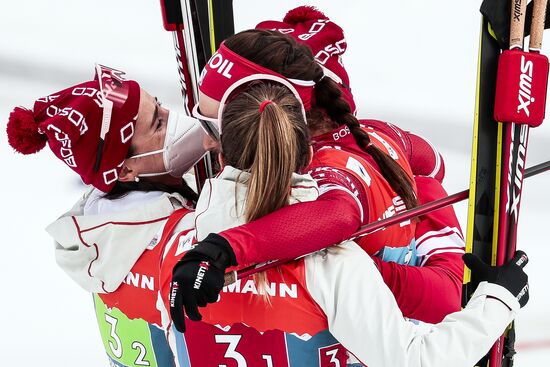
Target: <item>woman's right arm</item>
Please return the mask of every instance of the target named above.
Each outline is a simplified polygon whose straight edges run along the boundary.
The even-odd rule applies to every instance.
[[[212,232],[204,238],[177,263],[173,270],[173,284],[170,294],[174,297],[171,301],[171,312],[175,327],[180,331],[184,330],[183,310],[179,305],[184,305],[188,316],[191,312],[194,318],[201,318],[197,305],[209,299],[215,301],[224,284],[224,272],[231,266],[252,264],[279,259],[291,259],[317,251],[349,238],[360,225],[363,217],[359,198],[344,186],[334,183],[329,184],[325,179],[319,188],[322,193],[316,201],[306,202],[290,205],[259,219],[217,234]],[[208,269],[200,266],[205,260],[209,263]],[[198,291],[189,292],[189,286]],[[196,282],[200,283],[199,288],[194,288]]]
[[[235,254],[237,264],[253,264],[278,259],[291,259],[320,250],[349,238],[361,225],[363,219],[359,201],[353,192],[351,184],[337,178],[330,180],[324,179],[319,183],[321,194],[316,201],[306,202],[288,206],[252,222],[218,233],[228,241]]]
[[[397,305],[393,295],[384,283],[371,258],[355,243],[348,242],[336,251],[331,249],[329,255],[317,254],[306,257],[306,278],[309,292],[326,314],[330,330],[337,340],[362,362],[370,367],[395,366],[410,367],[414,366],[431,367],[441,366],[452,367],[465,367],[474,365],[489,349],[497,338],[515,317],[520,307],[518,301],[512,293],[502,286],[492,283],[482,282],[465,308],[461,311],[448,315],[441,323],[433,325],[421,323],[417,325],[405,320]]]

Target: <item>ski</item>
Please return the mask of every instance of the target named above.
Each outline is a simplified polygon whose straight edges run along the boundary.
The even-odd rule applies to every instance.
[[[483,261],[496,266],[498,225],[499,221],[499,202],[500,198],[503,136],[503,125],[494,120],[493,116],[496,88],[496,80],[500,48],[492,32],[491,22],[483,15],[481,24],[475,106],[470,181],[470,188],[466,237],[466,252],[471,252],[480,257]],[[465,268],[464,276],[463,305],[467,303],[479,283],[478,279],[472,278],[468,268]],[[489,353],[475,365],[481,367],[489,366]],[[503,6],[505,2],[495,3],[495,6]]]
[[[196,0],[161,0],[161,5],[164,28],[172,33],[181,88],[182,98],[185,112],[190,115],[193,107],[198,101],[198,86],[201,70],[223,40],[234,33],[232,0],[210,0],[206,1]],[[210,153],[207,153],[203,159],[194,166],[197,192],[200,193],[205,181],[215,173]]]
[[[493,263],[493,252],[497,249],[493,247],[493,232],[495,217],[495,198],[499,197],[500,187],[500,174],[502,138],[502,125],[497,123],[493,117],[493,112],[496,87],[496,78],[500,48],[491,31],[491,26],[487,18],[482,16],[479,45],[473,137],[468,212],[468,218],[466,234],[466,251],[473,253],[488,263]],[[471,279],[469,271],[466,267],[464,277],[463,304],[466,304],[479,282],[475,279]]]

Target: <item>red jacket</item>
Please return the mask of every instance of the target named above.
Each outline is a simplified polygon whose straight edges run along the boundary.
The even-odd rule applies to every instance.
[[[360,208],[369,213],[367,195],[355,190],[362,185],[356,176],[342,170],[332,170],[327,166],[323,176],[314,174],[323,194],[316,201],[289,206],[255,221],[220,233],[229,241],[240,264],[258,263],[281,258],[293,258],[316,251],[349,238],[365,221]],[[463,271],[463,265],[460,252],[440,250],[426,256],[422,267],[413,267],[391,263],[386,263],[376,260],[386,283],[390,286],[405,316],[429,322],[437,322],[450,312],[460,309],[460,293]],[[418,144],[419,138],[400,130],[394,126],[377,121],[366,121],[374,130],[388,136],[394,136],[396,140],[387,139],[398,146],[405,155],[419,171],[427,176],[416,176],[415,182],[422,181],[422,187],[418,187],[418,198],[421,203],[433,200],[447,195],[440,184],[444,171],[444,166],[439,155],[428,143]],[[430,230],[435,231],[442,230],[448,227],[460,229],[453,209],[449,207],[439,213],[446,213],[434,219],[432,214],[421,218],[427,222],[418,225],[420,231],[414,235],[418,238]],[[339,128],[326,136],[340,137]],[[362,152],[364,160],[372,162],[372,158]],[[322,151],[321,146],[316,146],[317,152]],[[327,140],[317,139],[328,145]],[[357,146],[350,148],[357,153]],[[411,289],[416,292],[411,296]]]
[[[350,195],[356,198],[362,225],[386,218],[406,210],[406,206],[383,176],[374,159],[358,146],[353,136],[347,126],[329,133],[316,137],[313,147],[314,153],[310,166],[306,169],[318,183],[321,193],[325,193],[331,190],[347,190]],[[369,254],[375,254],[385,246],[400,247],[409,245],[414,237],[415,222],[408,220],[399,225],[385,228],[358,239],[359,245]],[[372,144],[391,156],[403,169],[412,180],[413,176],[408,162],[399,146],[386,135],[371,128],[365,128]]]

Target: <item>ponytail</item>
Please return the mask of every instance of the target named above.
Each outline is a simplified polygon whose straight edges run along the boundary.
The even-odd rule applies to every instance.
[[[292,173],[299,169],[296,165],[296,157],[298,153],[296,147],[296,138],[292,124],[282,108],[275,103],[268,103],[260,114],[260,119],[258,127],[258,136],[256,157],[250,168],[250,179],[248,183],[247,201],[245,213],[247,221],[252,221],[289,204],[290,189]]]
[[[247,193],[245,215],[247,222],[260,218],[289,204],[292,174],[305,167],[309,162],[309,133],[302,112],[301,104],[287,88],[281,85],[264,82],[250,85],[226,105],[222,114],[221,150],[225,163],[239,169],[251,173],[247,183]],[[264,271],[254,275],[259,292],[264,295],[266,302],[270,303],[267,292],[267,279]]]
[[[307,127],[302,114],[299,102],[285,86],[262,83],[251,86],[245,91],[241,93],[225,107],[222,117],[222,132],[221,139],[223,156],[226,163],[251,174],[247,184],[247,197],[245,211],[246,221],[252,221],[281,208],[289,204],[292,174],[307,165],[309,152]]]

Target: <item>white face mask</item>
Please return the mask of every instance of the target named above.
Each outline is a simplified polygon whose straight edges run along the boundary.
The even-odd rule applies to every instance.
[[[185,115],[181,115],[174,111],[170,111],[168,117],[166,132],[163,149],[148,152],[135,155],[129,158],[137,158],[162,153],[164,164],[166,171],[155,173],[147,173],[139,174],[138,177],[147,177],[158,176],[166,174],[176,177],[181,177],[186,172],[206,154],[202,144],[205,133],[197,119]]]

